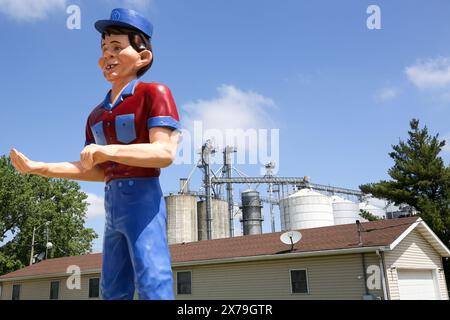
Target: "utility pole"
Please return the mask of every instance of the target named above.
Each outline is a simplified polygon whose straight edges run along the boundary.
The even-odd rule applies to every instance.
[[[33,263],[34,250],[35,242],[35,234],[38,229],[44,225],[46,225],[47,229],[46,230],[46,236],[47,240],[46,245],[46,256],[45,256],[47,259],[47,255],[48,233],[48,227],[50,223],[50,221],[46,221],[45,223],[37,227],[34,227],[33,225],[32,240],[31,247],[30,264],[29,263],[30,267]]]
[[[30,261],[29,265],[31,266],[33,263],[34,248],[35,236],[36,227],[33,227],[32,239],[31,248],[31,252]]]
[[[48,247],[49,239],[49,232],[48,223],[46,223],[46,246],[45,259],[47,259],[48,253],[48,249],[49,245]]]

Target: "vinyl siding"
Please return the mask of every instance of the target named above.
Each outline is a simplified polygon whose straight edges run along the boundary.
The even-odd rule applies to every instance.
[[[192,271],[192,295],[176,295],[176,299],[353,299],[357,300],[361,299],[365,293],[361,254],[303,258],[292,259],[234,263],[203,266],[178,267],[174,268],[174,290],[176,294],[176,271]],[[49,300],[51,281],[60,281],[60,299],[84,300],[88,299],[88,288],[89,278],[100,276],[93,274],[88,276],[82,275],[80,290],[68,290],[66,284],[67,278],[50,278],[43,280],[32,280],[3,283],[3,299],[11,300],[12,284],[22,284],[20,299],[26,300],[28,299]],[[306,269],[309,293],[305,294],[291,293],[290,270]],[[366,268],[370,265],[378,265],[378,257],[374,254],[366,254]],[[378,296],[383,297],[382,289],[368,292]]]
[[[387,252],[385,256],[385,261],[386,265],[389,290],[391,299],[396,300],[400,299],[398,284],[398,278],[397,269],[426,269],[436,271],[438,275],[438,280],[441,298],[447,300],[449,299],[443,270],[437,270],[442,268],[442,259],[439,254],[420,233],[419,231],[414,230],[404,239],[402,240],[392,252]]]
[[[362,260],[360,253],[352,255],[339,255],[323,257],[289,259],[290,260],[276,260],[201,266],[192,266],[184,268],[175,268],[174,271],[192,271],[192,295],[177,295],[176,299],[293,299],[348,299],[357,300],[362,299],[365,292],[363,276]],[[309,290],[308,294],[291,293],[290,270],[306,269]],[[366,267],[373,264],[378,266],[378,257],[374,254],[366,254]],[[369,292],[381,297],[383,296],[382,288],[378,290]],[[176,284],[176,277],[173,282]]]
[[[48,278],[40,280],[29,280],[9,282],[3,283],[3,293],[0,298],[3,300],[11,300],[12,296],[12,290],[14,284],[21,284],[20,300],[49,300],[50,296],[50,283],[53,281],[60,281],[59,290],[59,300],[97,300],[94,298],[89,298],[89,279],[92,278],[99,277],[99,273],[98,275],[93,274],[88,276],[82,276],[80,289],[69,290],[66,283],[67,279],[62,277],[56,278]]]
[[[176,295],[176,299],[299,299],[348,299],[357,300],[362,299],[365,294],[365,282],[362,261],[362,254],[347,254],[342,255],[303,257],[275,260],[264,260],[201,265],[190,265],[173,267],[174,277],[174,290],[176,294],[176,271],[191,271],[192,279],[191,288],[193,293],[189,295]],[[388,291],[391,299],[399,299],[398,280],[397,269],[422,269],[433,270],[437,276],[441,297],[448,300],[448,294],[443,271],[441,257],[419,232],[414,230],[391,252],[384,252]],[[97,274],[81,275],[81,290],[68,290],[66,286],[67,277],[51,278],[10,282],[3,282],[2,299],[10,300],[12,296],[12,285],[22,283],[20,299],[49,299],[50,291],[50,281],[60,280],[60,299],[67,299],[80,300],[89,299],[89,278],[101,276]],[[307,270],[308,294],[291,293],[290,270],[303,269]],[[373,266],[380,267],[379,257],[374,253],[365,253],[366,268]],[[382,286],[368,293],[383,298],[383,290]]]

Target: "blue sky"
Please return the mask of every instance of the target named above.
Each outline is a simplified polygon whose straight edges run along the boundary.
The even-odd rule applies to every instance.
[[[450,3],[444,0],[418,1],[368,1],[358,0],[338,1],[194,0],[190,1],[172,0],[96,0],[0,0],[0,57],[2,61],[0,125],[0,154],[7,154],[13,146],[34,160],[53,162],[77,160],[84,143],[84,126],[89,112],[103,99],[109,88],[98,67],[100,36],[93,26],[95,20],[107,18],[114,7],[127,7],[136,9],[149,17],[155,25],[153,41],[155,59],[152,69],[141,80],[165,83],[171,88],[178,106],[183,125],[189,129],[191,120],[202,120],[207,128],[254,128],[279,129],[279,145],[278,176],[310,176],[312,182],[356,189],[360,184],[388,178],[386,173],[392,162],[388,155],[393,144],[406,137],[410,119],[417,116],[432,132],[450,139],[450,21],[448,17]],[[82,189],[90,195],[93,202],[87,223],[101,235],[103,226],[101,203],[103,188],[102,183],[81,183]],[[188,175],[193,164],[176,164],[163,171],[161,181],[164,191],[177,191],[179,178]],[[368,30],[366,8],[373,3],[381,8],[381,30]],[[69,30],[66,26],[68,5],[77,5],[81,10],[81,30]],[[260,175],[261,164],[238,166],[249,175]],[[450,160],[450,148],[441,153],[447,164]],[[200,185],[200,175],[197,171],[193,183],[195,189]],[[101,249],[101,238],[94,243],[95,252]],[[213,116],[227,109],[224,117]],[[266,215],[265,232],[269,221]]]

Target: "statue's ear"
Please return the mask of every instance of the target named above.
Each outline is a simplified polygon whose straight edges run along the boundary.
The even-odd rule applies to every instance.
[[[102,70],[103,70],[105,63],[105,61],[103,57],[101,57],[100,59],[99,57],[98,64],[99,68]]]
[[[138,67],[141,68],[150,64],[153,58],[152,52],[148,50],[144,50],[140,52],[139,51],[140,59],[138,62]]]

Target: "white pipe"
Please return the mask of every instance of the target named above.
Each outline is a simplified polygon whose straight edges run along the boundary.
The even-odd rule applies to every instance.
[[[383,289],[384,297],[385,300],[389,300],[387,290],[386,283],[384,275],[385,274],[385,270],[384,265],[382,260],[382,256],[379,250],[376,250],[376,253],[379,258],[379,265],[381,273],[381,277]]]

